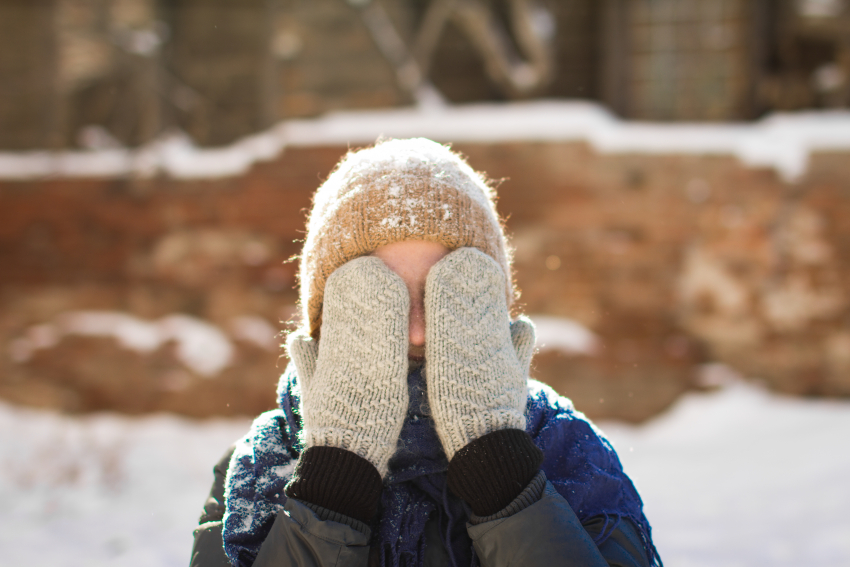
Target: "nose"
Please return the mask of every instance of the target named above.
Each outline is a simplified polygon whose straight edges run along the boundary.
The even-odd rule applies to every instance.
[[[425,343],[425,326],[424,303],[420,300],[411,302],[411,308],[409,320],[409,341],[411,345],[418,346],[423,346]]]

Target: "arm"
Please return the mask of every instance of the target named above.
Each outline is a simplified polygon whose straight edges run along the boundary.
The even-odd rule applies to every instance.
[[[481,562],[485,567],[505,567],[510,565],[537,566],[561,565],[567,567],[648,567],[646,553],[636,530],[628,520],[623,520],[603,544],[597,547],[592,538],[598,533],[604,523],[601,519],[582,525],[569,505],[548,481],[544,480],[540,499],[508,516],[475,524],[469,523],[468,531]],[[516,508],[523,505],[522,498],[518,497],[512,507]],[[534,498],[530,493],[531,485],[524,491],[527,498]]]
[[[279,514],[254,563],[254,567],[288,566],[311,567],[365,567],[368,560],[370,530],[366,525],[354,519],[290,497],[285,506],[285,512]],[[190,567],[230,567],[231,563],[224,552],[222,540],[222,520],[225,508],[224,485],[228,467],[234,447],[230,447],[214,468],[214,481],[195,532]]]
[[[452,492],[469,504],[473,512],[467,530],[484,567],[506,567],[510,565],[538,566],[563,565],[570,567],[647,567],[647,555],[639,536],[628,520],[623,520],[600,547],[593,540],[606,526],[603,518],[593,519],[583,526],[567,502],[546,479],[540,468],[543,456],[526,432],[514,429],[505,429],[491,433],[471,442],[457,453],[449,465],[448,484]]]
[[[370,532],[368,527],[361,531],[352,527],[350,519],[325,509],[317,509],[295,499],[288,499],[283,512],[278,514],[271,531],[264,542],[254,563],[254,567],[278,567],[287,566],[310,567],[366,567],[368,561]],[[335,517],[338,521],[323,518]]]
[[[288,353],[297,372],[301,396],[302,441],[305,448],[299,456],[293,474],[283,490],[286,497],[284,510],[276,515],[258,513],[272,500],[281,503],[280,488],[272,490],[273,496],[264,501],[262,491],[270,488],[263,475],[274,474],[273,469],[256,470],[249,455],[238,471],[233,468],[227,482],[237,490],[255,483],[266,484],[264,488],[252,488],[241,501],[228,495],[224,527],[224,550],[235,565],[345,565],[365,565],[368,559],[369,522],[376,514],[389,459],[395,449],[407,410],[407,341],[409,297],[404,282],[377,257],[361,257],[347,263],[330,274],[325,289],[321,343],[303,332],[292,333],[287,342]]]
[[[598,547],[567,502],[547,483],[540,469],[544,456],[525,431],[528,371],[535,341],[533,325],[523,317],[511,324],[505,299],[505,282],[499,264],[478,249],[460,248],[440,260],[429,273],[425,291],[427,383],[429,399],[440,440],[449,459],[447,483],[450,490],[469,505],[474,514],[467,529],[484,567],[568,565],[578,567],[607,567],[609,555],[612,565],[646,565],[611,545]]]
[[[194,530],[194,541],[191,556],[190,567],[230,567],[230,562],[223,551],[222,534],[222,519],[225,511],[224,492],[224,485],[229,462],[235,447],[231,446],[213,468],[214,478],[212,487],[203,508],[198,527]]]

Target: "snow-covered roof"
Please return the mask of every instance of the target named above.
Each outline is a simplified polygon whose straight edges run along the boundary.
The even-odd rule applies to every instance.
[[[850,151],[850,111],[818,111],[774,114],[753,123],[653,123],[620,120],[598,105],[590,102],[545,100],[519,103],[421,107],[332,113],[319,118],[284,121],[269,129],[220,148],[197,148],[183,133],[172,133],[138,149],[117,148],[98,150],[52,152],[48,151],[0,152],[0,179],[36,179],[49,176],[82,177],[148,176],[162,174],[183,179],[227,177],[245,173],[254,163],[273,159],[288,147],[370,144],[380,137],[403,138],[420,136],[446,143],[488,143],[530,141],[584,141],[602,153],[716,155],[735,155],[747,166],[773,168],[787,181],[794,181],[806,172],[810,155],[815,151]]]

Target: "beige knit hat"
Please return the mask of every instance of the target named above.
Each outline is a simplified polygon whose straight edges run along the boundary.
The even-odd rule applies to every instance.
[[[332,272],[350,260],[370,253],[380,246],[406,240],[423,240],[437,242],[451,249],[466,247],[478,248],[496,260],[506,276],[509,306],[515,294],[511,274],[511,256],[494,202],[494,190],[460,156],[444,146],[425,138],[381,142],[373,147],[348,153],[330,176],[316,191],[308,223],[308,230],[300,261],[300,300],[304,327],[316,338],[320,325],[325,283]]]

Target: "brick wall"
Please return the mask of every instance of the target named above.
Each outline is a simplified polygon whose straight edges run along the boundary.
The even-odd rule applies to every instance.
[[[534,373],[574,399],[591,416],[640,420],[658,412],[695,383],[699,363],[723,361],[783,392],[805,395],[850,395],[850,173],[846,154],[816,154],[805,177],[797,184],[783,183],[772,171],[746,168],[731,157],[600,155],[580,143],[457,144],[473,165],[501,181],[499,206],[516,245],[516,275],[525,312],[570,317],[596,332],[601,346],[595,355],[574,356],[548,351],[537,355]],[[187,182],[166,179],[52,180],[0,183],[0,396],[13,401],[80,411],[110,409],[132,412],[167,410],[194,415],[252,414],[273,404],[274,382],[283,365],[276,347],[269,350],[237,338],[234,363],[210,379],[181,366],[174,343],[143,355],[127,350],[111,339],[78,337],[51,340],[42,326],[79,309],[112,310],[150,321],[181,312],[229,330],[237,317],[256,316],[279,328],[295,314],[295,264],[283,262],[298,251],[311,194],[347,148],[295,148],[237,178]],[[22,338],[45,345],[27,358],[14,351]]]

